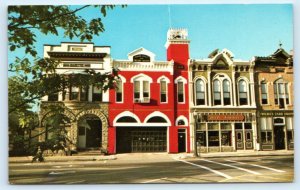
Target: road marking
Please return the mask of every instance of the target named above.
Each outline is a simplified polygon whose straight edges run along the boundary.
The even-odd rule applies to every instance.
[[[245,164],[243,165],[247,164],[253,166],[262,168],[273,171],[280,173],[284,173],[285,171],[272,168],[260,165],[247,163],[241,162],[230,160],[225,160],[227,161],[236,163],[241,164]]]
[[[81,180],[79,181],[69,182],[65,184],[76,184],[85,182],[87,180]]]
[[[175,160],[183,162],[187,164],[188,164],[204,169],[214,173],[223,177],[227,179],[232,179],[232,177],[226,174],[216,170],[214,170],[205,166],[204,166],[197,164],[192,163],[184,160],[179,160],[174,158]]]
[[[166,180],[168,178],[166,177],[164,178],[162,178],[150,180],[143,182],[140,183],[149,183],[158,181],[162,180]]]
[[[213,161],[211,160],[202,159],[200,160],[204,161],[217,164],[225,166],[234,168],[240,170],[250,173],[256,175],[261,175],[261,173],[257,172],[247,169],[239,167],[232,165],[222,163]]]
[[[56,172],[53,171],[48,174],[50,175],[58,175],[65,174],[76,173],[76,171],[70,171]]]

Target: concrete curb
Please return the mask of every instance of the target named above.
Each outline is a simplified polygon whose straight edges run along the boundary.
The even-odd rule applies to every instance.
[[[52,157],[43,157],[45,158],[45,162],[60,162],[77,161],[100,161],[111,160],[115,160],[118,158],[115,156],[54,156]],[[13,157],[9,158],[9,163],[31,163],[33,157],[31,156],[27,156],[29,157]]]
[[[175,158],[180,159],[188,159],[207,158],[217,158],[234,157],[251,157],[268,156],[294,156],[294,153],[277,153],[269,154],[265,153],[267,154],[240,154],[220,155],[207,154],[209,155],[201,154],[199,154],[199,157],[195,157],[194,155],[181,155]]]

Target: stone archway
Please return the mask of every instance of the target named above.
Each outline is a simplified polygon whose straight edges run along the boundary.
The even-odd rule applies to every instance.
[[[90,109],[89,110],[85,110],[81,112],[76,115],[76,126],[72,127],[73,137],[77,139],[76,140],[74,139],[76,142],[77,145],[78,129],[78,121],[83,117],[86,115],[93,115],[97,116],[100,120],[102,124],[102,132],[101,130],[102,138],[102,143],[101,144],[103,149],[107,149],[108,143],[108,121],[106,116],[100,111],[102,110]]]
[[[64,111],[58,112],[53,111],[45,112],[43,113],[45,114],[40,115],[40,127],[39,132],[42,133],[43,133],[44,130],[44,134],[39,136],[39,141],[42,142],[46,140],[47,129],[45,125],[47,124],[45,123],[47,119],[57,115],[61,115],[67,119],[68,119],[68,123],[72,126],[76,119],[75,115],[69,110],[68,109],[64,109]],[[69,133],[68,138],[72,141],[71,131],[70,134]]]

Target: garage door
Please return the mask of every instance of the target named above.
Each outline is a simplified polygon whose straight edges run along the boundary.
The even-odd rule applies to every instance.
[[[121,127],[117,128],[117,134],[116,136],[117,140],[116,149],[117,153],[140,152],[165,152],[167,149],[167,128],[165,127]]]

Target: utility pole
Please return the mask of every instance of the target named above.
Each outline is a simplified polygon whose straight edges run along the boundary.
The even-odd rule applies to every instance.
[[[199,123],[198,124],[198,119],[196,118],[198,118],[195,114],[194,117],[194,152],[193,156],[195,157],[199,157],[197,147],[197,141],[196,137],[198,125]]]

